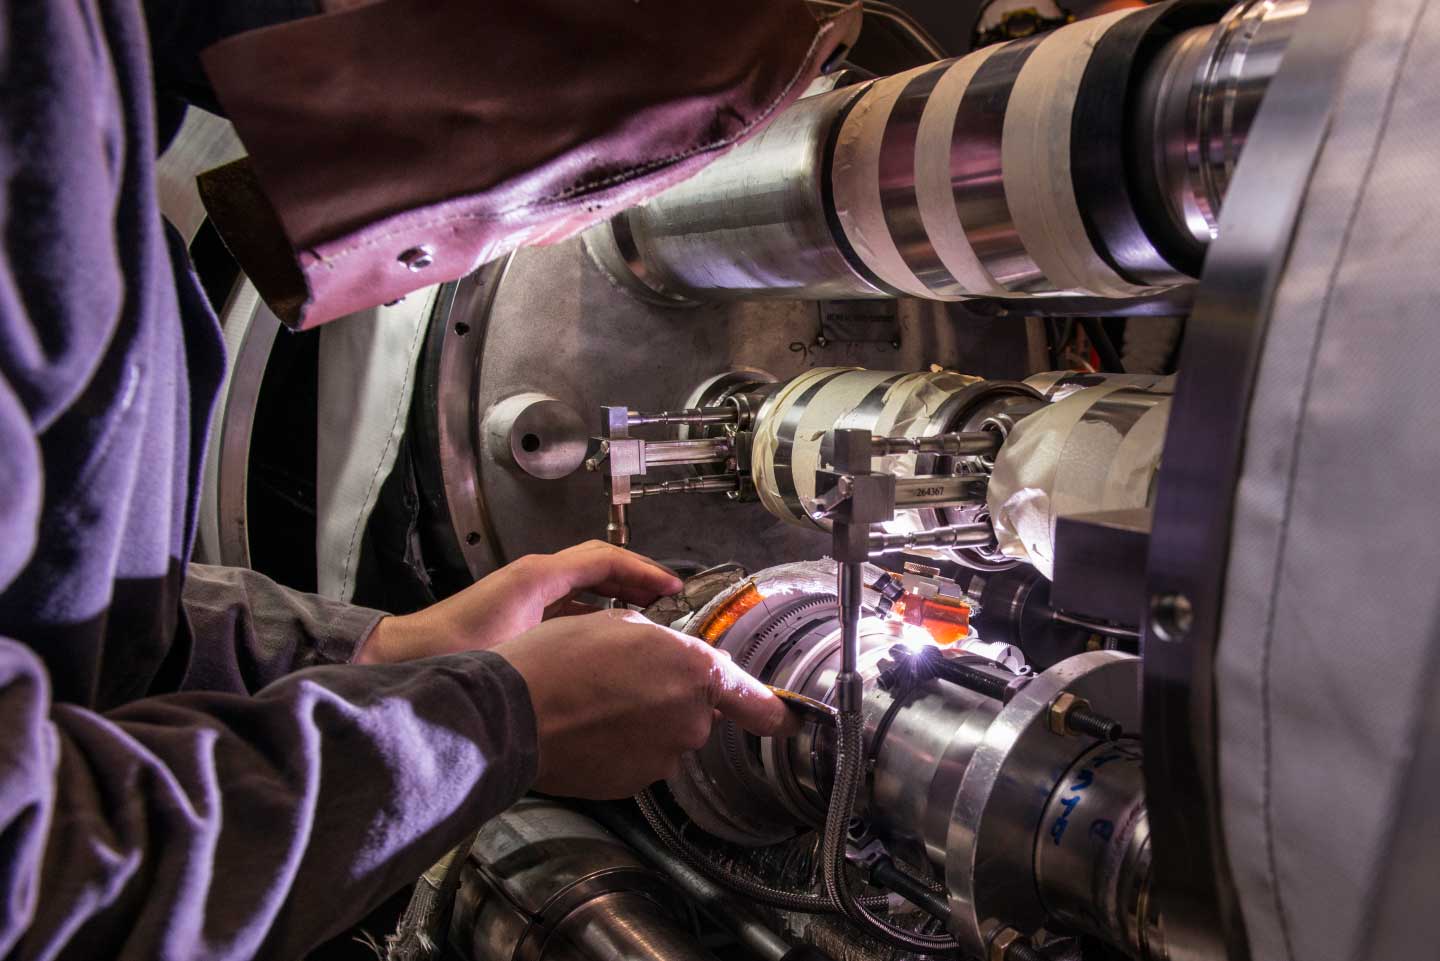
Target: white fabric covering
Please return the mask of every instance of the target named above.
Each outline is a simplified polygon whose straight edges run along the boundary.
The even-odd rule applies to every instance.
[[[317,581],[320,595],[348,601],[353,595],[362,534],[384,483],[395,463],[413,392],[415,369],[424,334],[439,287],[434,287],[412,294],[396,304],[364,311],[333,321],[322,328],[319,364],[319,416],[317,449]]]

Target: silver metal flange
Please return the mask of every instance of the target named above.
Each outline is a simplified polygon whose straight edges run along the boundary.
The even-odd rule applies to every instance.
[[[1033,862],[1034,840],[1041,826],[1047,802],[1078,756],[1097,743],[1094,739],[1056,736],[1046,723],[1050,705],[1064,691],[1085,699],[1133,733],[1139,732],[1139,658],[1111,650],[1078,654],[1043,672],[1017,693],[992,721],[970,759],[951,813],[946,846],[945,876],[950,906],[949,928],[966,956],[984,956],[993,933],[1007,925],[1031,934],[1045,923],[1048,914],[1037,889]]]

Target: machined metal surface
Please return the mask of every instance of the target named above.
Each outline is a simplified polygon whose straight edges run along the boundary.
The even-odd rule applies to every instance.
[[[831,229],[824,201],[824,151],[839,114],[864,88],[845,87],[804,97],[754,138],[694,177],[588,233],[585,241],[596,257],[612,270],[618,261],[656,296],[679,303],[700,298],[763,296],[816,299],[881,297],[887,294],[854,268]]]
[[[1101,651],[1077,655],[1038,675],[1003,707],[972,754],[953,804],[945,846],[945,876],[951,904],[950,930],[966,953],[983,954],[999,919],[1027,933],[1042,927],[1048,914],[1033,877],[1033,846],[1038,833],[1054,826],[1044,824],[1045,807],[1077,757],[1076,740],[1051,733],[1047,719],[1050,702],[1066,691],[1092,702],[1130,731],[1139,730],[1138,682],[1140,660],[1130,655]]]
[[[1146,80],[1144,96],[1156,104],[1150,129],[1145,132],[1169,216],[1201,245],[1218,237],[1220,208],[1254,119],[1297,25],[1309,8],[1310,0],[1250,0],[1235,7],[1216,27],[1193,27],[1168,46]]]
[[[976,657],[962,645],[937,653],[924,631],[874,614],[875,594],[866,588],[857,644],[866,779],[856,811],[885,842],[920,851],[944,872],[950,899],[949,928],[969,956],[983,955],[1001,922],[1030,935],[1057,918],[1148,958],[1165,957],[1151,896],[1149,837],[1139,765],[1139,659],[1110,650],[1078,654],[1032,678]],[[793,740],[754,738],[723,722],[705,747],[688,758],[670,788],[700,827],[743,844],[771,844],[819,822],[826,808],[839,750],[835,730],[828,722],[808,724]],[[832,706],[842,703],[847,668],[833,562],[782,565],[724,590],[686,628],[710,639],[763,681]],[[947,667],[894,685],[897,663],[926,648]],[[1102,739],[1079,732],[1081,715],[1111,728]],[[1063,731],[1054,730],[1055,711],[1062,712]],[[712,638],[707,629],[719,620],[723,630]],[[1130,732],[1132,739],[1111,743],[1119,731]]]
[[[944,306],[913,301],[897,304],[901,347],[885,342],[832,341],[818,346],[819,315],[815,303],[781,300],[676,308],[643,302],[616,286],[591,260],[578,240],[553,247],[521,250],[502,272],[497,265],[461,282],[440,298],[425,358],[431,372],[420,377],[417,415],[437,424],[433,447],[436,511],[450,530],[457,561],[475,578],[524,553],[555,551],[605,532],[606,517],[595,476],[581,472],[545,482],[493,460],[480,442],[480,426],[490,407],[518,394],[539,391],[580,413],[592,435],[600,428],[600,405],[623,402],[640,411],[684,410],[696,385],[733,369],[753,369],[777,378],[790,378],[813,366],[846,365],[912,369],[961,363],[989,377],[1025,374],[1027,335],[1022,326],[972,327],[950,319]],[[756,505],[735,505],[721,493],[653,498],[629,511],[633,548],[655,557],[703,566],[734,559],[756,569],[783,559],[822,556],[827,538],[781,524]],[[675,426],[633,427],[634,436],[676,438]]]
[[[588,440],[586,425],[577,412],[559,400],[538,392],[524,392],[502,401],[486,413],[482,427],[488,452],[495,461],[515,467],[538,479],[553,480],[567,476],[580,468],[585,458]]]
[[[1307,0],[1249,0],[1217,26],[1223,3],[1159,4],[1143,13],[1115,12],[870,82],[804,98],[759,137],[689,181],[621,217],[591,237],[597,256],[624,282],[675,302],[746,296],[915,296],[936,299],[1042,297],[1137,300],[1190,281],[1218,227],[1218,212],[1246,134]],[[1088,134],[1071,142],[1071,128]]]
[[[838,369],[815,369],[782,385],[761,408],[756,421],[751,459],[753,480],[762,504],[778,517],[798,526],[827,530],[831,524],[823,514],[824,497],[817,497],[815,471],[834,457],[826,445],[834,428],[865,429],[886,438],[885,454],[875,458],[875,469],[896,475],[898,515],[885,524],[885,534],[901,536],[983,521],[983,485],[990,452],[1016,420],[1044,405],[1039,394],[1023,384],[987,380],[946,371],[908,373]],[[993,561],[983,542],[924,545],[923,538],[909,545],[975,567],[1004,566],[1008,561]],[[984,445],[953,444],[958,454],[942,452],[946,433],[953,438],[987,436]],[[888,443],[892,437],[907,439]]]

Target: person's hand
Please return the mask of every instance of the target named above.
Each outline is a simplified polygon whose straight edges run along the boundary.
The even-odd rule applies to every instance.
[[[582,590],[636,604],[648,604],[660,595],[678,592],[683,584],[674,573],[649,559],[600,541],[590,541],[551,555],[532,555],[518,559],[453,596],[415,614],[381,619],[355,658],[357,663],[391,663],[434,655],[492,648],[540,624],[545,617],[566,613],[574,593]]]
[[[495,648],[526,680],[536,719],[539,745],[537,790],[558,795],[596,799],[622,798],[677,772],[681,755],[706,743],[715,720],[723,715],[757,736],[784,736],[798,732],[801,721],[764,685],[734,664],[728,656],[700,640],[652,623],[636,612],[612,610],[580,616],[557,618]]]

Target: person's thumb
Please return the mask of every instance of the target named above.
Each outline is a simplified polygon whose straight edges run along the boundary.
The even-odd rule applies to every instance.
[[[716,680],[713,687],[714,707],[723,715],[751,733],[760,736],[789,736],[798,733],[801,727],[801,719],[765,685],[736,665],[727,657],[715,656]]]

